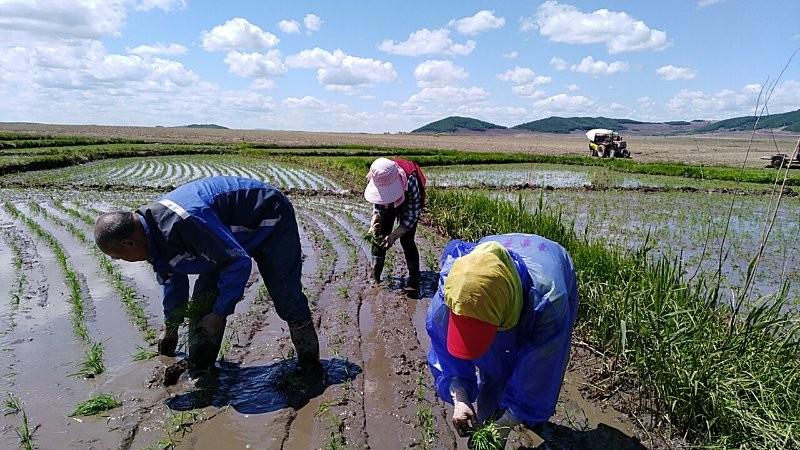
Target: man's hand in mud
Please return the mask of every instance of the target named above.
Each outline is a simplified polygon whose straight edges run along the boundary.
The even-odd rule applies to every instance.
[[[223,328],[225,327],[226,321],[225,317],[212,312],[206,315],[200,320],[200,324],[204,331],[210,335],[214,335]]]
[[[452,418],[452,422],[456,430],[461,437],[467,437],[470,431],[474,429],[475,419],[475,414],[472,408],[471,404],[463,402],[457,401],[454,404],[454,410]]]
[[[166,326],[159,337],[157,342],[158,354],[171,357],[175,356],[178,342],[178,326]]]

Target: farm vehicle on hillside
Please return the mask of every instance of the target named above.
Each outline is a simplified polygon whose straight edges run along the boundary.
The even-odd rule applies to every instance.
[[[627,144],[617,132],[605,129],[592,129],[585,134],[589,141],[589,147],[590,155],[594,157],[609,158],[630,158],[630,153],[627,148]]]

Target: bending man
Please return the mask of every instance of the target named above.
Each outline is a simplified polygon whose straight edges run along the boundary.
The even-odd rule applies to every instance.
[[[301,370],[310,382],[322,381],[323,370],[319,358],[319,347],[307,300],[301,285],[302,260],[300,243],[293,205],[282,193],[269,185],[255,180],[233,177],[212,177],[188,183],[167,194],[159,200],[135,210],[105,213],[98,218],[94,231],[96,243],[102,251],[113,258],[133,262],[146,260],[152,265],[163,288],[163,302],[165,329],[159,341],[159,354],[173,356],[177,347],[179,326],[188,314],[189,320],[189,336],[188,351],[190,372],[201,373],[214,365],[221,344],[227,317],[234,312],[235,305],[242,297],[254,259],[279,316],[288,323]],[[188,274],[198,274],[190,305]]]
[[[443,252],[439,285],[428,312],[426,327],[431,339],[428,363],[434,377],[436,391],[443,400],[454,404],[453,424],[463,437],[471,427],[494,419],[507,434],[511,427],[522,423],[534,429],[547,422],[554,412],[570,352],[571,336],[578,305],[578,296],[575,271],[568,253],[559,244],[535,235],[522,233],[486,237],[476,244],[456,240],[449,243]],[[477,413],[472,407],[476,401]]]

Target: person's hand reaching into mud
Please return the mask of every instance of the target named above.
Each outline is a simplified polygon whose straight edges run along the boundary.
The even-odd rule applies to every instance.
[[[456,430],[461,437],[468,437],[470,431],[474,429],[475,421],[475,414],[471,404],[464,402],[455,401],[454,404],[454,410],[452,418],[452,422]]]

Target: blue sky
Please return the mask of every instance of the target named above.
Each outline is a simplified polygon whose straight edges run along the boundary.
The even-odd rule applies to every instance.
[[[628,1],[411,1],[229,2],[186,0],[0,0],[0,99],[0,121],[22,121],[132,125],[174,125],[195,122],[216,122],[230,127],[331,131],[406,131],[447,115],[468,115],[508,126],[553,115],[600,115],[648,120],[681,120],[722,118],[751,113],[763,85],[773,82],[791,54],[800,44],[800,2],[795,0],[749,1],[740,0]],[[800,55],[788,67],[769,100],[770,113],[800,108]]]

